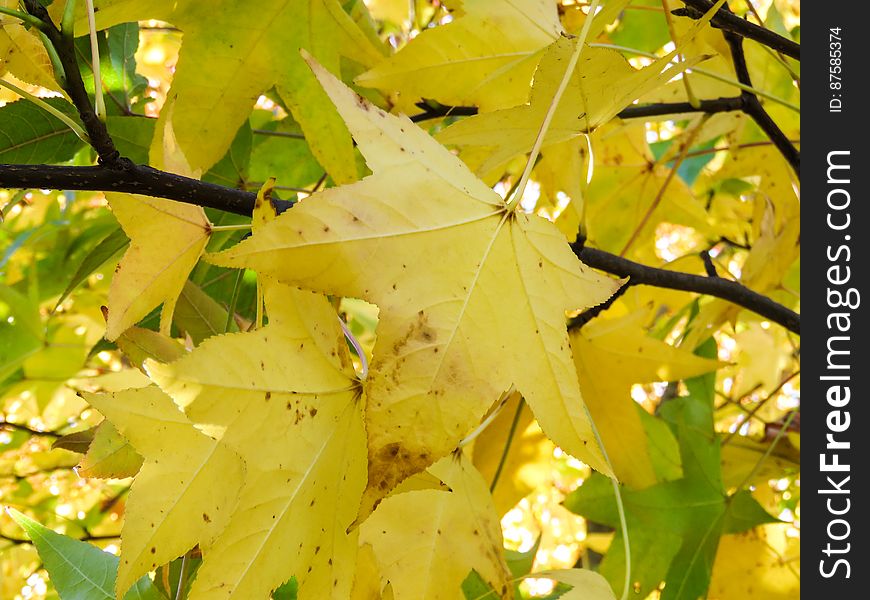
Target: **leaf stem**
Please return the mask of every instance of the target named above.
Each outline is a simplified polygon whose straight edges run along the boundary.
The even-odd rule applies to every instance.
[[[211,233],[223,231],[246,231],[251,229],[251,223],[240,223],[242,224],[224,225],[213,225],[208,229]]]
[[[615,474],[610,477],[613,488],[616,501],[622,534],[625,558],[625,572],[624,585],[620,600],[627,600],[631,587],[631,554],[629,537],[625,510],[621,493]],[[588,419],[595,438],[601,450],[605,462],[613,472],[613,468],[600,433],[588,408],[584,403],[584,410]]]
[[[184,597],[184,590],[186,586],[187,576],[188,578],[190,550],[183,555],[181,565],[178,584],[176,592],[175,600],[182,600]]]
[[[516,190],[507,205],[507,211],[514,212],[522,197],[553,117],[563,94],[574,72],[599,4],[600,0],[593,0],[584,23],[573,53],[560,83],[554,95],[541,126]]]
[[[94,7],[93,0],[86,0],[86,4],[89,30],[89,34],[92,58],[92,68],[94,79],[94,90],[95,112],[97,116],[102,122],[106,122],[106,108],[102,90],[102,83],[100,69],[100,59],[97,34],[95,22]]]
[[[0,14],[4,14],[19,19],[24,23],[40,30],[44,29],[44,23],[39,19],[26,13],[13,9],[0,6]]]
[[[490,486],[490,493],[494,492],[507,459],[513,438],[515,434],[524,405],[524,398],[520,396],[517,407],[515,411],[504,447]]]
[[[73,121],[70,117],[41,99],[5,80],[0,79],[0,87],[5,87],[18,94],[54,116],[60,120],[65,124],[85,143],[90,143],[89,137],[82,127]]]
[[[369,367],[366,354],[361,345],[346,323],[341,317],[337,317],[339,321],[342,330],[346,339],[353,347],[361,363],[361,370],[359,376],[360,380],[364,381],[367,377]]]

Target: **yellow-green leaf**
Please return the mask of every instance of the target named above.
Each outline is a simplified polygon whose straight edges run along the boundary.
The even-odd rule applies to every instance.
[[[595,319],[579,330],[572,332],[571,340],[576,368],[584,398],[598,428],[618,479],[635,489],[641,489],[658,483],[650,456],[647,436],[631,394],[632,384],[659,381],[673,381],[696,376],[716,369],[721,366],[719,362],[701,357],[646,335],[639,322],[645,316],[646,310],[617,319]]]
[[[95,430],[93,439],[77,470],[78,474],[82,477],[109,478],[124,478],[134,476],[140,469],[143,459],[129,443],[109,421],[103,421]]]
[[[299,47],[307,49],[334,73],[338,73],[342,56],[371,67],[383,57],[336,0],[263,0],[254,5],[245,0],[175,1],[106,0],[96,3],[101,26],[128,21],[158,19],[170,22],[184,31],[183,45],[170,92],[157,129],[160,138],[168,121],[190,168],[204,172],[222,157],[253,108],[258,96],[275,86],[300,124],[315,155],[337,182],[357,179],[351,143],[346,129],[298,54]],[[155,139],[151,159],[161,164],[164,150],[160,139]]]

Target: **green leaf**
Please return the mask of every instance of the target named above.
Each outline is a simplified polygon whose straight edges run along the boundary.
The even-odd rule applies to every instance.
[[[186,282],[176,305],[174,316],[174,322],[176,326],[190,336],[194,343],[198,345],[204,340],[212,336],[225,333],[225,328],[227,320],[227,310],[219,304],[194,283]],[[230,331],[238,331],[238,327],[232,322]]]
[[[107,128],[115,143],[116,147],[121,154],[138,164],[148,164],[149,150],[154,133],[156,121],[150,118],[136,117],[108,116],[107,121]]]
[[[25,531],[35,546],[54,586],[62,600],[115,600],[114,587],[119,558],[86,542],[74,539],[50,530],[16,510],[9,508],[8,513]],[[125,600],[159,600],[163,597],[156,589],[148,577],[144,576],[125,596]]]
[[[52,443],[52,449],[59,448],[82,454],[86,453],[94,439],[98,427],[96,426],[85,430],[72,433],[63,436],[59,438]]]
[[[121,23],[108,29],[97,32],[97,39],[100,56],[100,73],[102,86],[106,99],[107,112],[112,115],[124,115],[129,114],[132,99],[142,93],[147,87],[147,79],[136,73],[135,53],[138,47],[139,39],[138,23]],[[89,95],[94,96],[94,83],[89,35],[75,39],[75,50],[79,63],[83,82]]]
[[[222,159],[217,163],[203,176],[203,180],[228,187],[242,187],[248,177],[248,167],[250,162],[253,137],[250,124],[246,121],[238,131],[229,149]]]
[[[268,123],[262,127],[260,131],[268,131],[276,135],[268,135],[263,133],[255,134],[251,157],[250,178],[255,181],[265,181],[272,176],[276,177],[278,185],[297,187],[307,187],[315,183],[324,172],[312,154],[299,126],[292,118],[288,117],[280,121]]]
[[[39,164],[53,164],[69,161],[84,144],[63,122],[36,105],[26,100],[19,100],[0,108],[0,163]],[[74,111],[68,102],[59,98],[48,98],[43,100],[66,114],[74,115]]]
[[[294,577],[276,589],[272,594],[272,600],[296,600],[298,591],[298,583],[295,577]]]
[[[119,253],[129,245],[129,240],[120,227],[116,228],[104,238],[87,254],[58,300],[56,306],[60,305],[74,289],[78,287],[83,281],[112,257]]]
[[[713,428],[713,391],[715,372],[685,381],[690,395],[670,400],[662,408],[662,414],[677,436],[684,477],[673,481],[665,481],[639,491],[622,489],[631,551],[632,579],[640,598],[645,597],[662,582],[667,582],[661,600],[678,600],[703,597],[707,589],[720,538],[724,534],[742,532],[764,523],[775,521],[745,490],[729,496],[722,483],[720,441]],[[620,521],[610,480],[596,473],[564,501],[566,507],[590,520],[616,528],[617,532],[600,570],[615,589],[621,589],[626,563],[621,536]],[[716,344],[711,340],[699,347],[695,354],[707,357],[716,357]]]
[[[664,14],[659,10],[662,6],[661,0],[634,0],[631,7],[651,7],[656,10],[624,10],[617,26],[610,36],[615,44],[648,52],[653,52],[659,49],[671,40]]]

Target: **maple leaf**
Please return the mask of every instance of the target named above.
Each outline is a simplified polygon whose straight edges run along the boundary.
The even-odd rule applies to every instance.
[[[594,273],[579,261],[553,224],[537,216],[511,211],[498,195],[478,179],[456,157],[404,117],[390,116],[356,95],[313,61],[312,67],[348,125],[374,174],[361,182],[316,194],[256,231],[248,241],[208,259],[221,266],[250,267],[280,280],[331,294],[365,299],[380,306],[381,323],[366,388],[369,401],[365,417],[369,444],[369,481],[361,515],[407,476],[424,469],[454,449],[465,434],[473,428],[500,393],[515,384],[531,406],[545,433],[565,450],[604,472],[609,472],[590,429],[572,366],[564,313],[603,302],[621,283]]]
[[[109,205],[131,242],[115,272],[109,294],[106,338],[112,341],[163,302],[160,331],[168,335],[175,304],[191,270],[198,260],[209,238],[210,224],[201,207],[166,200],[127,194],[108,194]]]
[[[520,104],[528,98],[528,85],[540,56],[539,51],[557,38],[562,32],[555,4],[547,0],[467,0],[451,3],[461,5],[456,21],[423,32],[397,54],[356,78],[357,84],[388,90],[400,90],[403,95],[437,100],[445,104],[456,105],[475,104],[490,110]]]
[[[205,554],[191,592],[191,598],[261,598],[295,574],[301,591],[314,598],[347,597],[352,583],[356,549],[356,537],[345,532],[354,519],[365,479],[365,444],[361,392],[334,311],[324,297],[266,281],[265,294],[271,323],[258,331],[210,337],[186,357],[169,364],[145,361],[150,376],[179,404],[196,427],[240,455],[247,466],[246,480],[227,526]]]
[[[528,83],[532,78],[543,49],[564,34],[555,5],[548,0],[456,0],[446,3],[455,9],[456,20],[438,27],[424,30],[397,54],[356,78],[357,84],[389,91],[397,90],[406,97],[433,99],[448,105],[476,105],[485,111],[515,106],[527,101],[529,92]],[[595,19],[589,34],[591,38],[598,34],[628,2],[621,0],[608,4]]]
[[[724,534],[746,531],[760,524],[775,521],[745,489],[728,494],[723,484],[720,460],[720,444],[713,427],[713,391],[715,375],[711,374],[685,381],[691,395],[667,401],[663,408],[664,415],[678,435],[684,475],[681,479],[660,483],[639,491],[625,490],[621,491],[631,549],[632,578],[639,596],[645,597],[664,580],[666,584],[662,600],[702,597],[707,589],[720,538]],[[623,545],[620,541],[621,527],[611,482],[595,474],[564,501],[569,509],[590,519],[617,528],[616,537],[601,566],[601,573],[616,587],[623,581],[626,562]],[[700,349],[701,355],[710,355],[716,344],[705,344]]]
[[[429,472],[448,484],[453,491],[423,490],[411,491],[385,499],[360,528],[360,543],[372,545],[383,583],[390,582],[395,599],[452,599],[457,597],[462,582],[473,568],[491,586],[498,598],[513,598],[513,588],[508,582],[510,574],[503,558],[501,526],[485,481],[466,457],[459,451],[430,467]]]
[[[237,499],[238,489],[243,482],[244,466],[239,456],[218,442],[196,430],[170,398],[154,385],[144,388],[103,395],[85,394],[85,399],[108,419],[145,460],[133,484],[127,504],[122,532],[122,549],[116,588],[119,598],[140,577],[158,566],[174,559],[198,544],[205,548],[223,528]]]
[[[357,178],[350,139],[345,128],[298,54],[298,48],[306,48],[333,72],[338,73],[340,57],[344,56],[370,67],[382,58],[381,51],[374,46],[335,0],[264,0],[255,4],[242,0],[218,0],[205,3],[197,0],[105,0],[95,2],[100,27],[137,20],[158,19],[172,23],[184,31],[184,39],[174,79],[161,115],[152,149],[152,160],[160,163],[163,151],[161,137],[165,123],[170,122],[176,139],[193,170],[205,171],[222,157],[261,94],[274,86],[301,125],[314,154],[336,181],[351,181]]]
[[[635,489],[645,488],[657,482],[646,435],[636,404],[631,396],[631,384],[658,381],[673,381],[695,376],[717,369],[721,364],[647,336],[640,324],[647,311],[643,310],[618,319],[595,320],[572,332],[571,342],[582,393],[597,426],[619,481]]]

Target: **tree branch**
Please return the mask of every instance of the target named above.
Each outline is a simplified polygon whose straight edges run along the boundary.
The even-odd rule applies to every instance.
[[[623,119],[642,118],[700,112],[710,114],[744,110],[744,100],[742,96],[735,97],[722,97],[713,99],[701,100],[698,107],[693,107],[689,102],[659,103],[629,106],[618,113],[617,117]],[[418,122],[450,116],[472,116],[478,114],[478,108],[471,106],[452,106],[436,104],[432,104],[428,101],[423,101],[416,104],[425,112],[409,117],[414,122]]]
[[[63,69],[66,81],[64,88],[78,111],[81,120],[87,132],[92,146],[97,152],[100,164],[111,169],[123,168],[131,161],[121,158],[108,132],[105,124],[98,117],[92,105],[81,76],[75,50],[74,41],[71,35],[64,35],[53,22],[46,8],[37,0],[23,0],[28,13],[42,22],[41,30],[55,49]]]
[[[134,193],[159,198],[168,199],[243,215],[250,215],[257,193],[218,185],[159,170],[148,166],[136,165],[125,159],[126,163],[123,168],[115,170],[100,166],[14,165],[0,165],[0,188],[21,188]],[[289,207],[292,203],[285,201],[275,201],[279,210]]]
[[[795,172],[799,174],[800,170],[800,153],[766,111],[755,94],[744,90],[741,94],[743,101],[743,111],[754,120],[789,163]],[[747,64],[743,47],[743,37],[735,32],[726,30],[722,33],[729,45],[737,79],[742,84],[752,88],[752,83]],[[731,14],[726,3],[723,8]]]
[[[749,310],[783,326],[796,334],[800,334],[800,315],[768,298],[736,282],[718,277],[702,276],[646,266],[598,249],[586,247],[579,243],[573,243],[572,248],[577,256],[588,266],[622,277],[630,277],[630,284],[638,284],[710,295],[725,300]]]
[[[792,58],[800,61],[800,48],[799,44],[768,29],[739,17],[723,6],[711,20],[711,26],[755,41]],[[672,14],[696,19],[700,18],[715,4],[709,0],[681,0],[687,8],[672,10]]]

